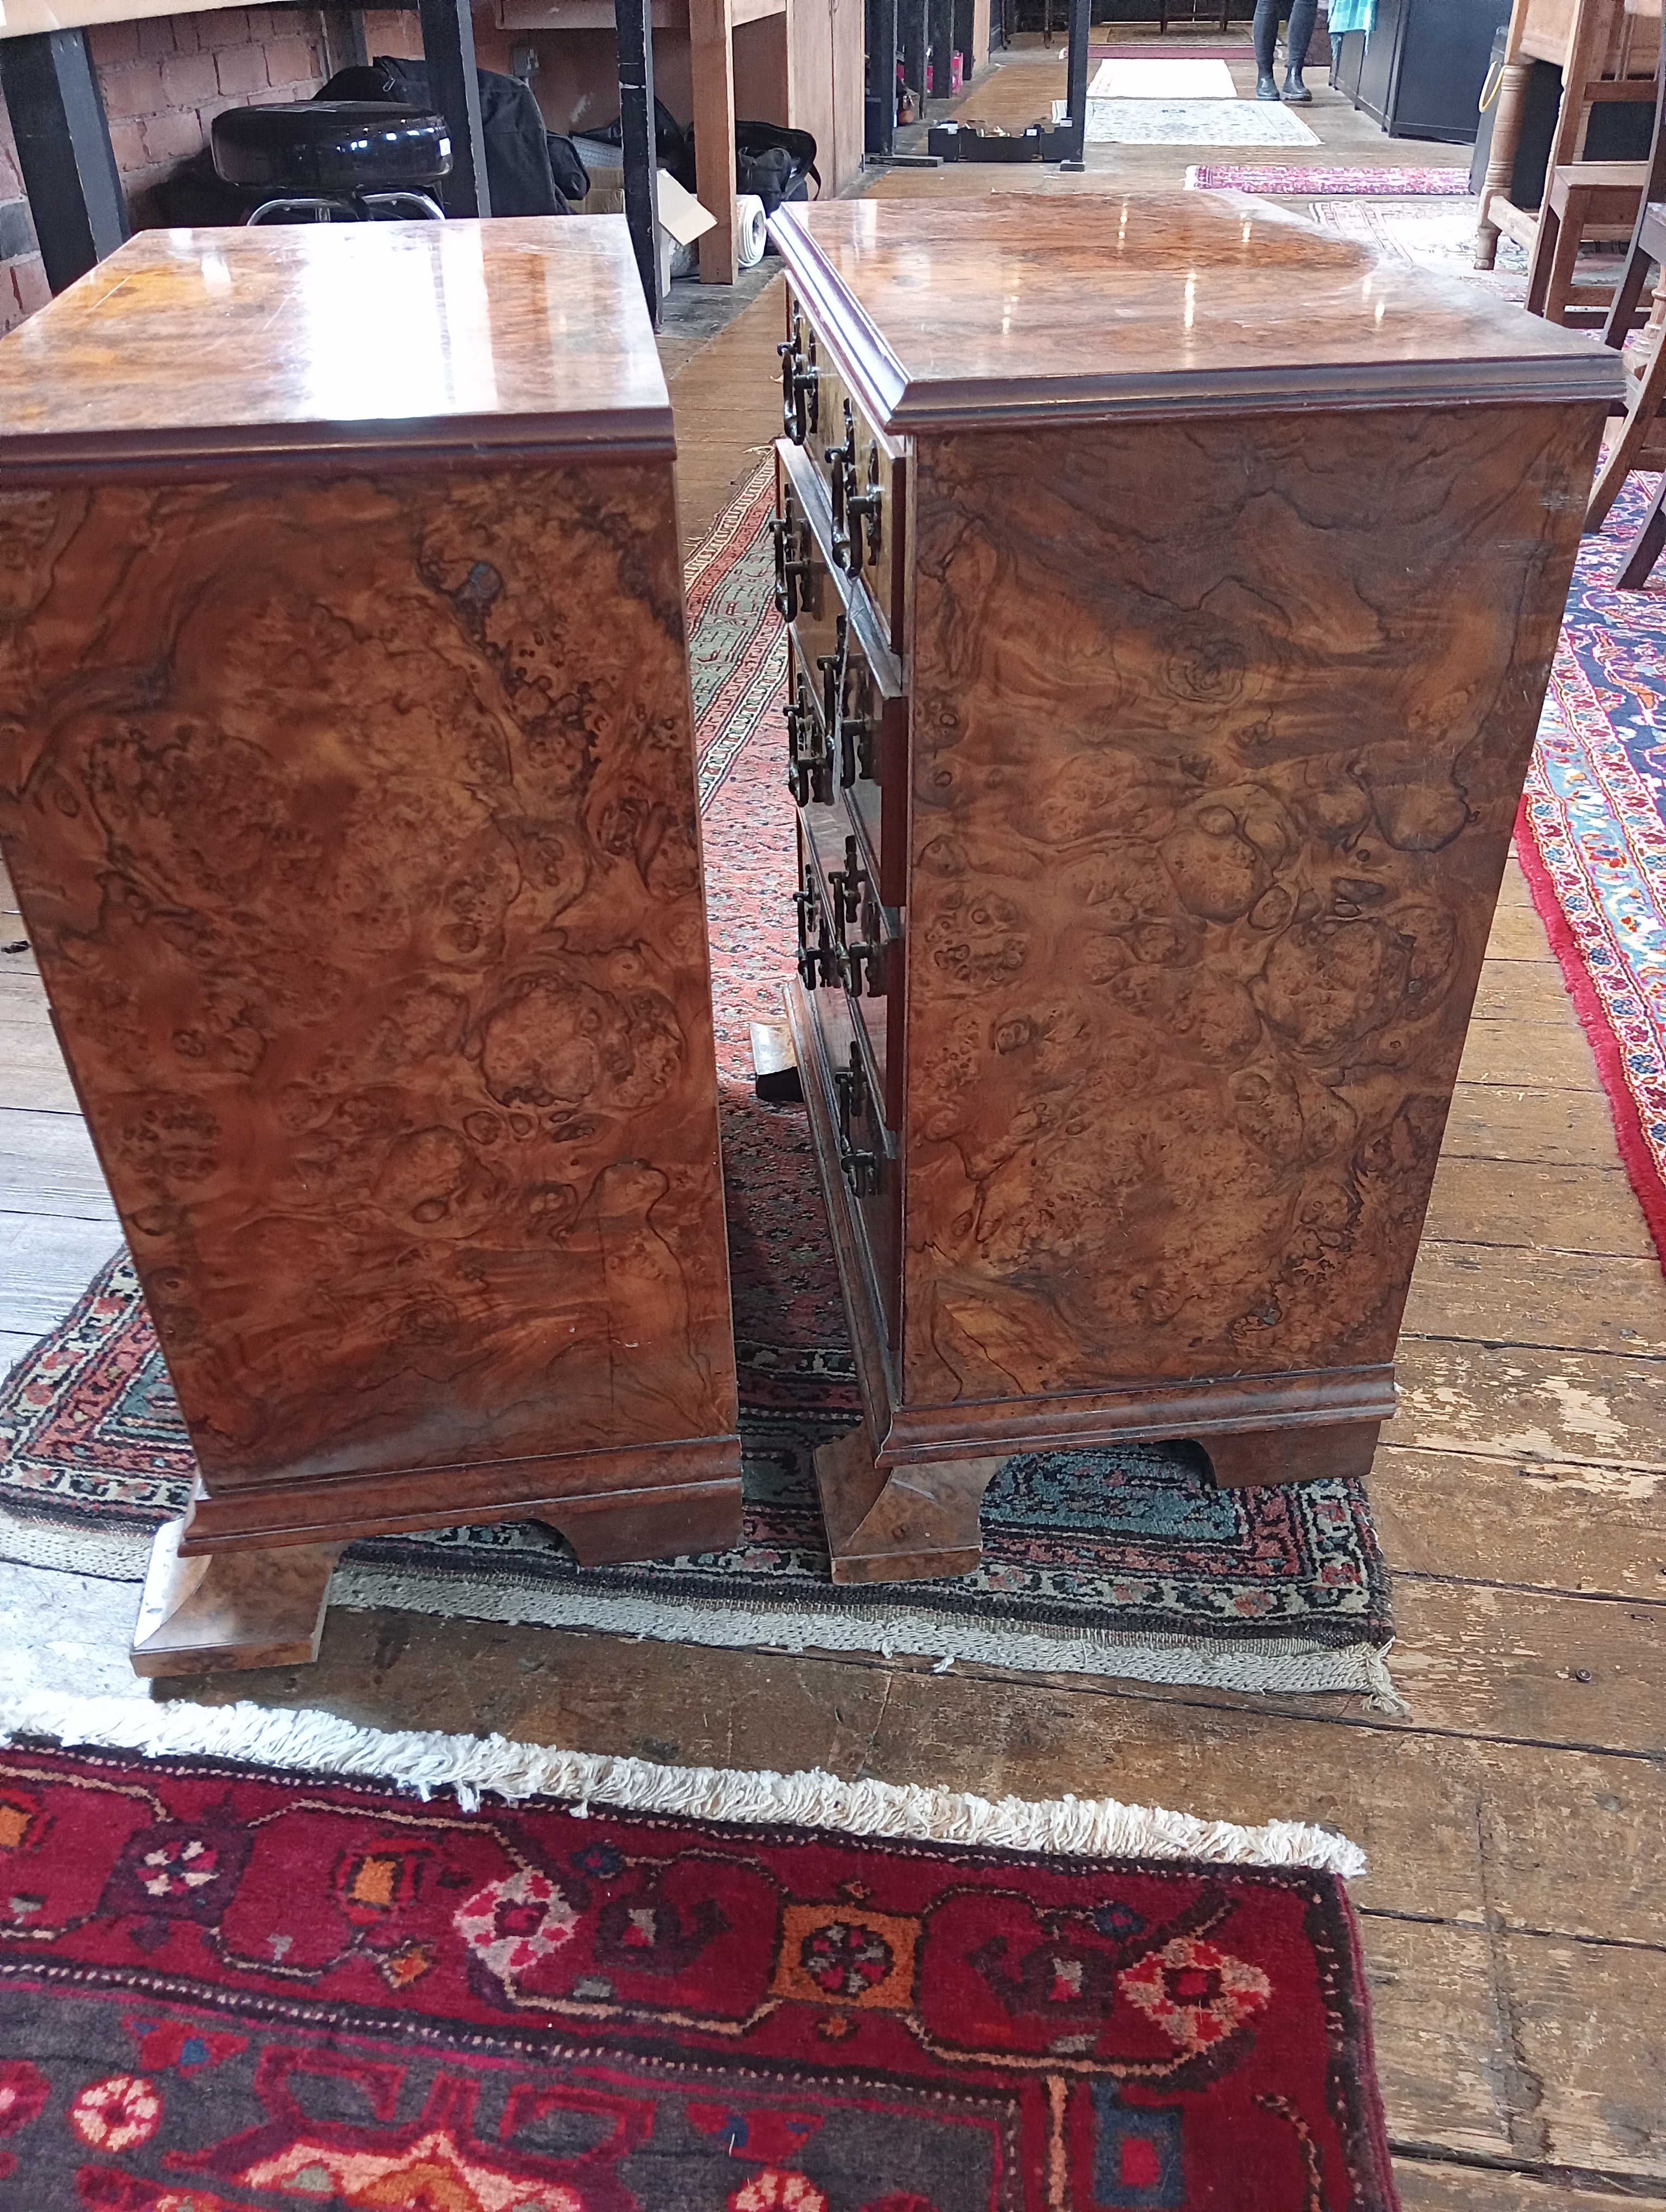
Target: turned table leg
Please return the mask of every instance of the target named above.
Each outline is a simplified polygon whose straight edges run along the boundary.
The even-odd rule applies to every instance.
[[[337,1543],[205,1552],[182,1557],[178,1547],[184,1522],[175,1521],[159,1528],[153,1545],[131,1653],[134,1672],[143,1677],[308,1663],[316,1660],[326,1607],[330,1576],[344,1545]]]
[[[1493,198],[1510,200],[1533,64],[1530,60],[1515,59],[1505,64],[1497,95],[1497,108],[1487,170],[1481,194],[1474,266],[1481,270],[1494,268],[1500,228],[1490,219]]]
[[[820,1447],[813,1462],[836,1584],[930,1578],[972,1571],[982,1559],[979,1510],[985,1492],[1007,1455],[900,1466],[887,1471],[878,1467],[863,1429]]]
[[[1380,1428],[1379,1420],[1328,1425],[1276,1428],[1199,1438],[1208,1456],[1217,1487],[1286,1484],[1338,1477],[1365,1477],[1370,1471]]]

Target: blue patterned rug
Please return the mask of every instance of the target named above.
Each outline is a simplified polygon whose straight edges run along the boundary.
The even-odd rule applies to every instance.
[[[1666,1261],[1666,570],[1639,592],[1614,587],[1658,478],[1633,473],[1601,534],[1583,543],[1517,831],[1517,851],[1599,1065],[1625,1164],[1664,1264]]]
[[[792,969],[793,823],[780,792],[781,634],[771,606],[768,480],[760,477],[718,526],[690,568],[691,653],[699,730],[747,1498],[744,1542],[733,1554],[580,1571],[560,1539],[536,1524],[482,1526],[356,1544],[345,1555],[331,1588],[331,1605],[384,1606],[722,1645],[896,1652],[1018,1668],[1267,1691],[1352,1690],[1392,1697],[1383,1656],[1391,1638],[1388,1578],[1361,1484],[1338,1480],[1282,1489],[1215,1491],[1195,1447],[1157,1445],[1010,1461],[987,1496],[984,1565],[971,1577],[842,1590],[832,1585],[810,1468],[815,1449],[857,1424],[860,1401],[803,1109],[759,1104],[750,1085],[749,1021],[779,1015],[781,979]],[[192,1457],[135,1277],[119,1260],[0,1389],[0,1554],[36,1565],[137,1578],[153,1527],[184,1510]]]

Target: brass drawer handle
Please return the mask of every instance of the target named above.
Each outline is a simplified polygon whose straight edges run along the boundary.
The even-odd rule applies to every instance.
[[[807,599],[800,586],[814,574],[814,562],[811,556],[808,524],[793,520],[790,511],[785,515],[772,518],[769,526],[774,542],[775,575],[775,605],[784,622],[794,620]]]
[[[795,696],[782,708],[787,732],[787,785],[796,805],[801,806],[832,803],[834,761],[831,742],[824,736],[801,672]]]
[[[837,1112],[837,1139],[841,1169],[854,1196],[878,1196],[882,1185],[882,1161],[877,1152],[857,1147],[851,1138],[852,1121],[872,1121],[873,1105],[859,1044],[853,1041],[849,1048],[848,1066],[835,1070],[833,1078]]]
[[[834,654],[818,656],[817,665],[824,678],[824,723],[830,732],[836,732],[840,751],[839,784],[848,790],[860,776],[873,778],[874,737],[871,678],[863,660],[851,659],[848,617],[840,614],[836,624],[836,647]],[[863,711],[849,712],[852,690],[860,689]]]
[[[785,434],[794,443],[802,447],[818,422],[819,370],[814,361],[814,333],[808,337],[809,360],[805,357],[805,337],[799,310],[794,307],[791,338],[776,348],[782,364],[783,422]]]
[[[830,471],[833,527],[831,550],[835,564],[854,578],[878,559],[883,535],[880,453],[877,441],[870,441],[867,466],[867,489],[859,492],[855,424],[851,401],[844,402],[845,438],[842,446],[828,446],[824,457]]]
[[[883,1188],[882,1164],[875,1153],[851,1146],[848,1141],[840,1140],[840,1169],[854,1195],[859,1198],[879,1196]]]
[[[793,895],[797,917],[799,945],[796,963],[801,981],[809,991],[828,986],[840,980],[836,944],[830,929],[815,882],[814,860],[806,862],[803,886]]]

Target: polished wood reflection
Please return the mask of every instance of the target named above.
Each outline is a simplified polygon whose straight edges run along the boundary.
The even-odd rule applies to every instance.
[[[1619,398],[1619,380],[1586,338],[1524,315],[1468,280],[1440,277],[1375,254],[1247,196],[1192,191],[1166,198],[1006,195],[975,207],[863,200],[782,208],[771,229],[823,343],[884,431],[1105,413],[1211,413],[1238,404],[1265,410],[1446,400]]]
[[[672,453],[671,411],[623,216],[143,231],[12,332],[0,349],[0,471],[234,456],[245,468],[264,457],[340,449],[408,461],[435,448]]]

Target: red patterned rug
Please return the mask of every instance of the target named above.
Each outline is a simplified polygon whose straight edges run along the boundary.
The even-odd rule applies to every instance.
[[[1626,1168],[1662,1260],[1666,1265],[1666,775],[1660,717],[1666,696],[1666,572],[1639,592],[1620,592],[1615,583],[1658,478],[1633,472],[1602,533],[1583,542],[1517,830],[1516,851],[1598,1065]]]
[[[51,2212],[273,2212],[302,2204],[450,2212],[1390,2212],[1394,2204],[1353,1914],[1335,1875],[1291,1869],[1061,1857],[550,1802],[467,1812],[448,1799],[422,1804],[374,1784],[208,1761],[17,1750],[0,1754],[0,1838],[11,1902],[0,1964],[0,2201]]]
[[[1274,196],[1399,198],[1425,197],[1467,198],[1470,191],[1467,168],[1433,167],[1329,167],[1312,165],[1196,165],[1188,168],[1185,182],[1188,188],[1221,191],[1236,190]]]

